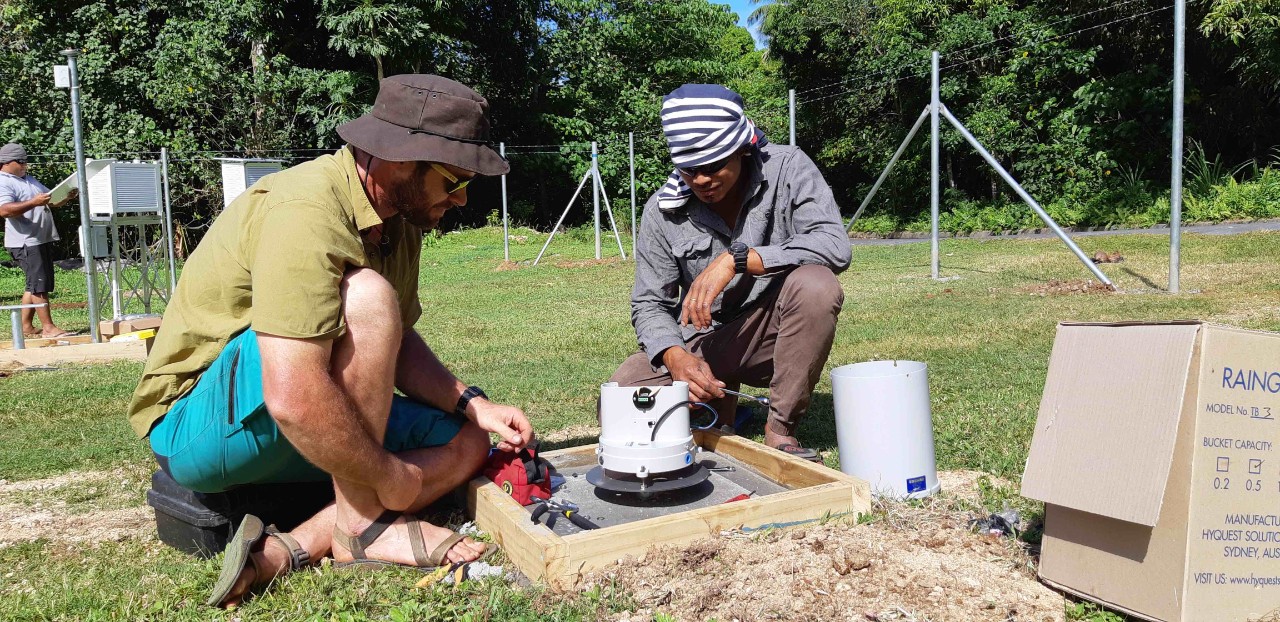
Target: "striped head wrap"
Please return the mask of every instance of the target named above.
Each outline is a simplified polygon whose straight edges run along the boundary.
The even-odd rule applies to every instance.
[[[765,136],[743,113],[743,101],[740,95],[723,86],[707,84],[685,84],[664,97],[661,112],[661,121],[673,162],[676,167],[658,193],[658,206],[665,211],[682,207],[693,193],[677,170],[719,161],[728,157],[745,145],[760,147],[768,144]]]

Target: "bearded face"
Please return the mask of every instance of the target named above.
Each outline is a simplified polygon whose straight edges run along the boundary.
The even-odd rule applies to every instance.
[[[445,212],[455,206],[454,197],[445,192],[443,179],[438,173],[434,173],[427,162],[416,162],[405,177],[396,181],[388,190],[387,199],[391,207],[409,222],[428,232],[437,228]]]

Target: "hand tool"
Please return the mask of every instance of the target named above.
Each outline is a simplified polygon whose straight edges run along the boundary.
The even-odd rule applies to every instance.
[[[580,515],[578,507],[572,505],[552,500],[542,499],[533,495],[532,500],[539,505],[531,514],[531,520],[536,523],[541,516],[549,511],[553,511],[562,514],[572,523],[582,529],[587,530],[598,529],[599,525]]]
[[[770,400],[768,397],[756,396],[727,389],[720,389],[725,393],[753,400],[765,406],[770,406]]]

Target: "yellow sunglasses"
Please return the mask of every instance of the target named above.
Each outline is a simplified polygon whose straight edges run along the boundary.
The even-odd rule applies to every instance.
[[[453,185],[445,188],[448,194],[453,194],[466,188],[474,178],[470,178],[461,180],[447,169],[438,163],[432,162],[429,165]]]

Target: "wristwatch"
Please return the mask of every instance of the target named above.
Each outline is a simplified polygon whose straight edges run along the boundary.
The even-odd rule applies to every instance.
[[[462,418],[466,418],[466,409],[470,401],[476,397],[482,397],[488,400],[488,397],[483,390],[475,386],[469,386],[460,396],[455,409],[454,414]]]
[[[728,249],[734,260],[735,274],[745,274],[747,271],[747,266],[750,248],[744,243],[740,241],[735,241]]]

